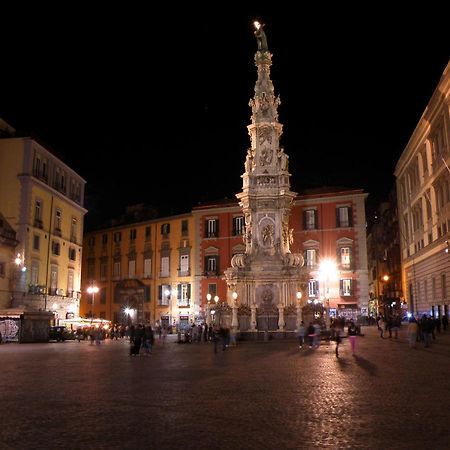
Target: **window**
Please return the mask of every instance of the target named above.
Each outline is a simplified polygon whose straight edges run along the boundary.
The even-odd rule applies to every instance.
[[[208,291],[207,293],[211,294],[211,298],[214,298],[217,294],[217,284],[215,283],[209,283],[208,286]]]
[[[90,259],[88,260],[87,273],[88,279],[92,280],[93,279],[95,278],[95,261],[94,259]]]
[[[136,261],[134,260],[129,260],[128,267],[128,274],[129,278],[134,278],[135,276]]]
[[[106,246],[108,242],[108,234],[103,234],[102,237],[102,246]]]
[[[164,285],[164,284],[158,286],[158,297],[159,305],[162,306],[168,306],[171,295],[171,286],[169,285]]]
[[[107,278],[108,263],[105,261],[101,261],[100,266],[100,279],[102,280],[106,280]]]
[[[350,269],[351,265],[351,248],[349,247],[343,247],[339,249],[339,259],[341,267],[341,268],[346,269]]]
[[[151,275],[151,259],[149,258],[145,258],[144,261],[144,272],[143,276],[146,278],[149,278]]]
[[[67,291],[68,296],[72,296],[74,285],[74,270],[70,269],[68,271]]]
[[[76,242],[77,236],[77,219],[73,217],[71,221],[71,226],[70,239],[72,242]]]
[[[56,295],[56,292],[58,280],[58,267],[54,265],[52,265],[51,268],[50,287],[50,295]]]
[[[1,262],[0,263],[0,277],[5,277],[5,263]]]
[[[60,243],[56,241],[52,241],[52,254],[55,255],[60,255]]]
[[[318,228],[317,223],[317,212],[314,208],[309,210],[305,210],[304,213],[304,229],[307,230],[313,230]]]
[[[39,283],[38,279],[39,275],[39,262],[34,260],[32,261],[31,270],[31,284],[37,286]]]
[[[233,217],[233,235],[235,236],[242,235],[244,232],[244,224],[245,226],[244,218],[243,216]]]
[[[312,268],[316,266],[317,264],[317,250],[315,249],[307,249],[305,253],[306,266],[310,268]]]
[[[35,221],[42,221],[42,203],[40,199],[36,199],[35,202]]]
[[[218,270],[218,256],[207,256],[205,259],[205,271],[208,273],[213,274],[217,274]]]
[[[76,252],[75,248],[70,247],[69,250],[69,259],[73,261],[77,260],[76,259]]]
[[[162,257],[161,258],[161,272],[160,276],[163,277],[168,277],[170,274],[169,258],[168,256],[164,256]]]
[[[319,295],[319,284],[318,280],[311,279],[308,283],[308,296],[311,297],[318,297]]]
[[[145,229],[145,240],[148,241],[151,239],[151,227],[149,226],[148,225]]]
[[[353,289],[353,280],[351,279],[341,279],[340,282],[340,295],[343,296],[352,296],[353,294],[352,287]]]
[[[41,160],[39,156],[36,156],[34,162],[34,170],[33,172],[35,177],[40,177],[41,171]]]
[[[181,235],[184,237],[188,236],[188,220],[182,220],[181,225]]]
[[[61,218],[62,214],[60,209],[57,209],[55,212],[55,232],[60,234],[59,235],[61,236]]]
[[[120,278],[121,274],[121,262],[119,261],[114,261],[113,268],[113,277],[116,278]]]
[[[161,225],[161,234],[166,237],[170,234],[170,224],[168,223],[166,223]]]
[[[130,232],[130,241],[132,241],[136,240],[136,229],[131,229]]]
[[[39,251],[40,247],[40,235],[36,235],[36,233],[33,238],[33,250]]]
[[[183,306],[188,307],[189,305],[190,298],[191,286],[192,285],[184,283],[182,284],[178,284],[177,289],[177,294],[178,306]]]
[[[100,288],[100,304],[106,304],[106,295],[107,293],[106,288]]]
[[[188,273],[189,271],[189,255],[181,255],[180,258],[180,270],[181,274]]]
[[[340,207],[336,208],[336,226],[339,227],[351,227],[352,225],[352,208],[350,207]]]
[[[206,237],[210,238],[213,237],[218,237],[218,219],[208,219],[206,222]]]
[[[90,236],[88,240],[88,245],[89,247],[93,247],[95,244],[95,236]]]
[[[115,232],[114,235],[114,243],[118,244],[119,243],[121,242],[121,232]]]

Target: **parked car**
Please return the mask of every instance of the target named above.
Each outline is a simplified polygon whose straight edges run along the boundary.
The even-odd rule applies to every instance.
[[[49,336],[49,340],[57,341],[58,342],[62,342],[66,340],[67,338],[67,331],[65,326],[51,326],[50,329]]]

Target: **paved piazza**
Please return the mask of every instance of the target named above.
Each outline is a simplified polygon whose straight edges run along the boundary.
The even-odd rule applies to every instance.
[[[8,344],[0,346],[0,396],[0,449],[7,449],[412,449],[450,449],[450,376],[450,332],[439,336],[431,348],[408,349],[406,328],[402,328],[399,339],[379,339],[375,328],[362,328],[366,336],[358,338],[357,354],[352,357],[348,339],[344,339],[339,360],[334,356],[334,344],[327,346],[324,342],[318,350],[299,349],[295,341],[245,342],[234,348],[214,354],[212,344],[178,344],[171,342],[156,345],[151,356],[132,357],[128,356],[129,344],[125,341],[105,341],[98,347],[85,342],[37,344]]]

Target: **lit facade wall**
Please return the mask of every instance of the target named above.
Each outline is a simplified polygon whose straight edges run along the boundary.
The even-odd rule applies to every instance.
[[[296,199],[292,213],[291,224],[294,229],[294,242],[292,251],[303,255],[305,263],[303,268],[304,278],[308,284],[304,293],[309,301],[320,300],[322,304],[325,299],[329,302],[331,314],[351,318],[368,314],[368,278],[365,217],[365,200],[367,196],[362,190],[333,190],[318,192],[313,189]],[[329,273],[326,278],[320,272],[320,263],[324,260],[330,261],[335,269],[334,273]]]
[[[243,242],[244,224],[244,215],[236,202],[227,202],[222,204],[212,203],[192,209],[196,225],[196,245],[198,249],[197,271],[200,276],[200,287],[199,294],[201,301],[201,308],[203,317],[206,313],[206,295],[210,293],[213,300],[216,295],[220,301],[227,301],[227,286],[223,278],[225,270],[231,266],[231,259],[233,255],[245,252],[245,246]]]
[[[450,233],[450,122],[449,118],[450,98],[450,62],[446,68],[437,87],[398,162],[395,171],[396,180],[402,266],[403,291],[405,295],[409,311],[415,314],[425,313],[440,317],[449,313],[450,295],[450,274],[449,255],[446,251]]]
[[[167,326],[190,323],[199,313],[198,292],[194,268],[195,255],[193,246],[195,230],[192,214],[185,214],[160,219],[124,224],[87,233],[84,238],[85,250],[83,261],[81,315],[85,317],[95,316],[108,319],[116,323],[162,323]],[[100,289],[94,298],[87,291],[87,287],[95,285]],[[126,308],[132,311],[128,314],[124,312]]]
[[[325,296],[329,297],[331,310],[338,315],[355,318],[360,315],[368,315],[368,279],[366,234],[365,201],[367,195],[361,190],[331,190],[320,193],[311,193],[298,196],[295,200],[290,219],[290,226],[293,230],[294,241],[291,249],[292,253],[301,253],[305,259],[305,265],[302,269],[306,283],[304,292],[309,300],[318,299]],[[220,301],[226,298],[227,287],[222,274],[231,264],[231,259],[234,254],[245,253],[241,234],[236,234],[236,219],[243,215],[236,202],[228,202],[223,204],[208,204],[192,209],[195,217],[198,253],[197,270],[200,277],[200,295],[203,312],[205,308],[207,294],[218,295]],[[323,258],[336,262],[336,272],[332,279],[327,280],[327,292],[324,292],[325,281],[319,281],[319,263]],[[306,224],[305,211],[313,211],[314,223],[310,220]],[[318,289],[315,295],[308,295],[312,282],[318,281],[315,285]],[[348,222],[345,222],[345,211],[341,213],[341,219],[338,221],[340,208],[348,208]],[[216,270],[210,270],[209,260],[217,258]],[[316,259],[308,264],[308,256],[315,254]],[[214,226],[214,220],[218,225],[218,232],[213,234]],[[343,263],[343,259],[349,257],[348,262]]]
[[[0,211],[5,215],[16,232],[19,243],[16,249],[24,258],[24,264],[27,269],[16,283],[15,290],[21,293],[15,297],[12,306],[55,311],[58,318],[64,318],[69,314],[78,315],[81,275],[81,264],[84,209],[83,204],[85,181],[77,174],[38,142],[31,138],[0,138]]]

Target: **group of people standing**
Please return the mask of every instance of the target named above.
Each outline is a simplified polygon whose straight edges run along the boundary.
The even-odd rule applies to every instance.
[[[319,347],[321,335],[321,326],[317,321],[308,323],[310,324],[306,328],[303,320],[298,328],[297,337],[298,335],[299,348],[301,349],[305,343],[306,337],[310,349]],[[342,339],[344,335],[344,323],[339,320],[335,320],[331,325],[329,339],[336,342],[335,351],[336,357],[339,357],[339,346],[342,342]],[[350,320],[348,323],[347,334],[348,335],[352,354],[355,354],[357,336],[361,334],[360,327],[356,325],[354,321]]]

